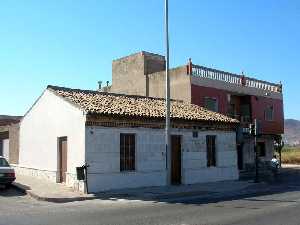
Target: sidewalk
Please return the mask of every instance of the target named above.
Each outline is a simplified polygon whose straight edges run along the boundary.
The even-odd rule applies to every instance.
[[[171,186],[157,187],[152,187],[129,189],[116,190],[91,194],[86,194],[75,192],[71,189],[61,184],[46,182],[46,181],[31,177],[18,175],[16,181],[14,182],[14,186],[36,199],[45,201],[61,203],[66,202],[99,199],[106,199],[104,200],[115,199],[146,200],[152,200],[161,201],[179,198],[190,197],[194,196],[206,198],[212,198],[226,196],[233,196],[251,189],[252,186],[257,186],[251,181],[225,181],[200,184],[186,185]]]
[[[300,165],[298,164],[282,164],[282,168],[289,168],[300,169]]]
[[[94,199],[96,197],[90,193],[89,195],[73,191],[71,188],[67,187],[62,184],[49,182],[43,180],[28,176],[21,175],[17,175],[15,182],[13,184],[14,187],[18,189],[32,197],[38,200],[53,202],[63,202],[78,201],[90,199]]]

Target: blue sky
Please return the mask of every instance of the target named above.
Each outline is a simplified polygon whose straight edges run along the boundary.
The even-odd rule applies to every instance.
[[[96,89],[98,80],[111,80],[111,63],[112,59],[143,50],[164,54],[163,0],[56,0],[41,1],[35,0],[0,1],[0,114],[23,115],[45,88],[48,84],[87,89]],[[297,97],[300,85],[299,67],[300,39],[300,1],[270,0],[263,1],[259,0],[245,1],[241,0],[206,0],[169,0],[170,28],[170,66],[184,65],[190,56],[194,63],[232,72],[239,73],[243,70],[247,75],[273,82],[283,81],[284,92],[285,118],[291,118],[300,119],[300,102]]]

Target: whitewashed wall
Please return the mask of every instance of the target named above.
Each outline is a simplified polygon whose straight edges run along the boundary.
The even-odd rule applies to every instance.
[[[89,182],[89,191],[94,192],[112,189],[131,188],[145,186],[160,186],[166,184],[165,157],[164,137],[160,131],[152,129],[127,129],[113,128],[91,127],[87,127],[86,132],[86,158],[89,165],[90,165],[88,178]],[[136,133],[136,171],[132,172],[120,172],[120,133]]]
[[[93,127],[86,127],[86,159],[90,166],[88,175],[89,185],[89,190],[92,192],[102,191],[112,189],[130,188],[148,186],[161,186],[166,185],[166,174],[165,165],[166,159],[164,139],[164,130],[140,128],[115,128]],[[191,130],[178,130],[172,130],[172,135],[182,135],[182,183],[186,184],[217,181],[222,180],[238,179],[237,161],[235,141],[235,132],[207,131],[199,132],[198,138],[193,138]],[[120,172],[120,133],[136,133],[136,170],[133,172]],[[206,168],[206,135],[217,135],[217,168]]]
[[[8,162],[9,160],[9,139],[4,139],[2,143],[3,143],[3,150],[2,148],[3,152],[3,157],[5,157]]]
[[[183,166],[182,183],[187,184],[221,181],[222,180],[233,180],[238,179],[237,159],[236,142],[236,135],[234,132],[214,131],[206,131],[204,132],[198,132],[198,138],[192,137],[192,132],[188,132],[184,135],[183,140],[183,144],[182,148],[183,154]],[[216,135],[216,167],[207,167],[206,139],[206,135]]]
[[[50,91],[46,90],[25,116],[21,122],[20,127],[20,144],[19,167],[16,171],[25,174],[34,176],[47,178],[54,182],[57,182],[58,160],[58,137],[67,136],[68,140],[68,152],[67,169],[68,173],[67,178],[67,185],[72,186],[74,181],[72,178],[75,176],[76,172],[75,167],[83,165],[85,158],[85,116],[82,111],[60,98]]]

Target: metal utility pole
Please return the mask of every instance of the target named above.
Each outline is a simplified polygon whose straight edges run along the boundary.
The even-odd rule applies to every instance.
[[[166,154],[166,158],[167,180],[167,184],[170,185],[171,183],[171,171],[172,155],[170,143],[170,92],[169,71],[169,45],[168,24],[168,0],[165,0],[165,38],[166,56],[165,86],[166,95],[165,98],[165,107],[166,105],[165,113],[166,111],[165,120],[165,136]]]
[[[257,119],[254,119],[254,142],[255,158],[255,181],[253,182],[258,183],[259,181],[259,170],[258,165],[259,167],[258,162],[258,155],[257,142],[258,128]]]

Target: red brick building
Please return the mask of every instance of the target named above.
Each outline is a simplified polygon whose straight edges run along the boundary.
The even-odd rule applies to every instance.
[[[237,132],[237,144],[239,170],[249,170],[253,168],[254,160],[254,139],[242,131],[257,119],[259,125],[261,134],[258,139],[259,157],[261,162],[269,161],[272,157],[274,150],[274,136],[284,133],[284,121],[283,102],[282,85],[251,78],[243,74],[240,75],[201,66],[193,64],[190,59],[188,63],[189,64],[170,69],[171,98],[192,103],[229,116],[240,120],[240,127]],[[141,95],[153,97],[164,97],[165,93],[165,60],[163,56],[146,52],[141,52],[112,61],[112,85],[107,87],[102,88],[102,91],[136,95]]]

